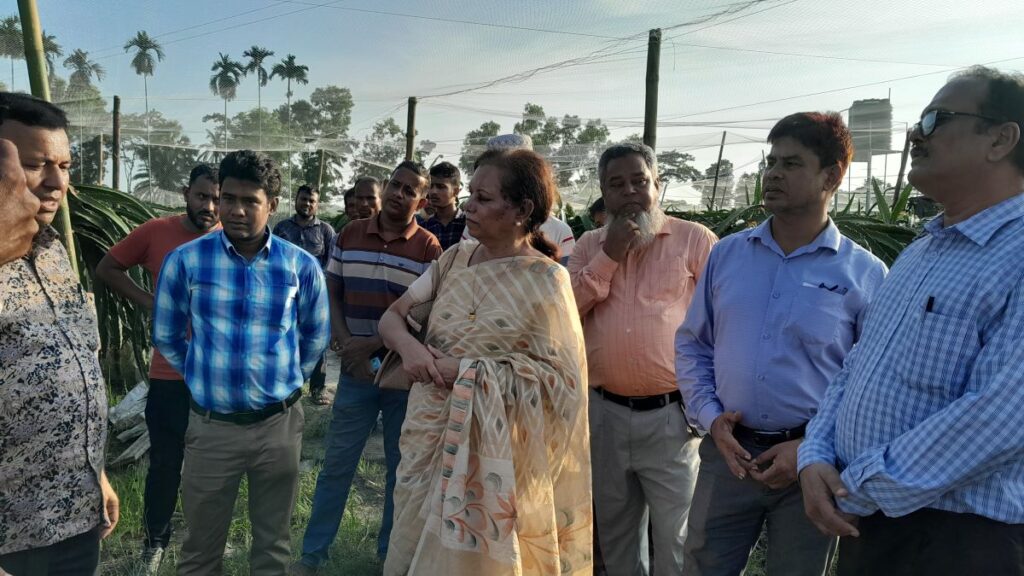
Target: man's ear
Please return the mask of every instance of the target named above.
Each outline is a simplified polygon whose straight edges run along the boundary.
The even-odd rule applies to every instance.
[[[427,199],[425,194],[421,196],[420,196],[417,202],[416,207],[416,211],[418,212],[423,209],[426,205],[427,203]]]
[[[1021,127],[1017,123],[1011,122],[1007,122],[1000,126],[996,134],[996,138],[987,156],[990,161],[997,162],[1012,154],[1016,147],[1023,145],[1021,142]]]
[[[843,175],[843,170],[840,164],[836,163],[827,168],[826,169],[826,173],[825,190],[835,192],[841,184]]]
[[[269,203],[269,213],[272,214],[276,213],[280,199],[279,195],[274,197],[270,198]]]

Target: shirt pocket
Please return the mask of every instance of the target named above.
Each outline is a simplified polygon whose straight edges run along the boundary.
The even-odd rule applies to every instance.
[[[976,322],[972,318],[940,314],[933,312],[921,312],[912,322],[903,339],[903,352],[897,373],[909,387],[951,397],[958,396],[966,384],[966,380],[981,346]]]
[[[693,275],[687,267],[685,261],[681,258],[676,257],[666,261],[658,261],[649,263],[651,274],[640,274],[640,285],[638,290],[641,300],[649,302],[672,304],[681,299],[686,292],[688,286],[693,285]],[[660,316],[663,310],[659,308],[657,312]]]
[[[256,304],[257,318],[260,323],[265,325],[270,331],[284,333],[293,325],[296,312],[296,306],[298,290],[298,284],[286,283],[283,281],[259,286],[256,292]]]
[[[822,346],[834,343],[837,339],[839,327],[844,314],[844,295],[822,288],[801,286],[794,298],[784,332],[806,344]]]

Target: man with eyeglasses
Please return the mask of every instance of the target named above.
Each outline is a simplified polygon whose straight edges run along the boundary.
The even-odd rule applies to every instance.
[[[799,450],[798,465],[807,514],[823,533],[840,536],[839,574],[1024,574],[1024,374],[1024,143],[1020,142],[1024,113],[1024,76],[977,66],[954,76],[935,96],[912,131],[910,183],[946,208],[943,214],[926,224],[924,234],[901,254],[869,306],[862,337],[831,384]]]

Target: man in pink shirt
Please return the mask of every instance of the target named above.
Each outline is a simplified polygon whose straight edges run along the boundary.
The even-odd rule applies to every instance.
[[[654,150],[640,144],[619,144],[606,149],[599,161],[599,180],[608,215],[606,226],[582,235],[567,265],[584,328],[590,379],[590,421],[592,464],[598,479],[594,481],[595,521],[600,548],[608,574],[628,576],[647,574],[650,560],[642,543],[650,521],[654,553],[653,566],[657,576],[679,575],[682,570],[685,529],[698,465],[697,440],[688,429],[674,375],[674,334],[683,320],[716,236],[704,226],[666,216],[657,205],[659,185]]]
[[[189,392],[182,375],[176,372],[154,346],[149,373],[150,385],[145,413],[151,443],[144,499],[144,520],[146,535],[142,561],[147,574],[155,574],[171,535],[171,518],[176,506],[184,452],[184,439],[189,413]],[[96,273],[114,291],[148,311],[153,309],[153,294],[137,284],[127,271],[137,265],[147,269],[155,288],[164,257],[176,248],[219,227],[218,207],[220,194],[216,167],[201,163],[192,169],[187,187],[183,190],[186,214],[153,219],[140,226],[110,249],[97,266]]]

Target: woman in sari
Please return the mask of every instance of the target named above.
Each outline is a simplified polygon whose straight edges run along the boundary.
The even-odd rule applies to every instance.
[[[400,443],[402,457],[395,490],[395,521],[384,569],[385,575],[588,575],[592,573],[592,516],[585,349],[569,276],[557,262],[557,250],[537,231],[550,212],[556,191],[551,168],[532,150],[488,151],[477,162],[465,211],[473,238],[451,248],[384,314],[379,327],[386,346],[402,355],[404,369],[414,381]],[[433,299],[424,345],[410,334],[405,319],[411,307]],[[442,274],[438,294],[432,294],[434,274]]]

